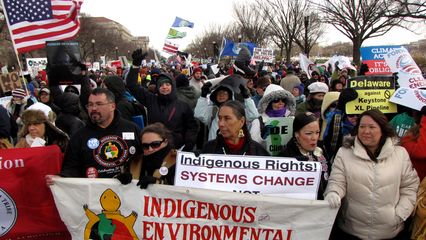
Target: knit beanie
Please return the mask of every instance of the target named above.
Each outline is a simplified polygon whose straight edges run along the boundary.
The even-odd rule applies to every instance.
[[[22,99],[24,99],[26,95],[27,95],[25,90],[20,88],[18,89],[12,90],[12,97]]]

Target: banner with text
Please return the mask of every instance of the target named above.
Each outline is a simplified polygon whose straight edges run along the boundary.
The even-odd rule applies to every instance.
[[[392,95],[395,91],[395,81],[393,76],[375,76],[371,75],[369,76],[361,76],[349,79],[347,86],[356,90],[358,94],[358,98],[346,104],[346,112],[349,114],[360,114],[367,110],[373,109],[377,109],[384,113],[397,113],[397,106],[393,103],[389,101]]]
[[[273,62],[275,58],[274,54],[273,49],[263,48],[259,48],[255,47],[253,51],[253,55],[252,60],[261,62],[262,61],[266,62],[271,63]]]
[[[398,82],[401,87],[413,89],[422,88],[426,88],[426,81],[423,76],[421,71],[417,65],[414,61],[409,52],[404,47],[398,48],[400,49],[395,49],[384,56],[384,57],[392,72],[398,72]]]
[[[393,95],[390,100],[391,102],[411,108],[420,111],[422,107],[426,105],[426,88],[425,90],[421,89],[416,89],[404,88],[402,87],[397,89]]]
[[[277,156],[278,154],[291,138],[292,137],[293,129],[292,130],[293,125],[294,117],[282,117],[280,118],[269,118],[265,125],[265,126],[269,126],[270,130],[270,135],[266,139],[266,144],[268,152],[273,156]]]
[[[286,240],[297,239],[313,239],[324,240],[328,238],[338,209],[331,209],[326,201],[308,200],[295,200],[282,198],[204,190],[154,184],[150,185],[146,190],[142,190],[133,183],[126,185],[121,185],[117,179],[92,179],[58,178],[51,188],[60,215],[74,239],[142,239],[146,240],[181,239],[220,240],[243,239],[257,240],[280,239]]]
[[[22,88],[22,82],[20,77],[19,76],[18,72],[11,72],[7,74],[2,74],[1,77],[0,86],[3,93],[5,93],[13,90],[18,88]]]
[[[41,70],[45,70],[47,65],[47,58],[26,58],[26,62],[28,70],[32,78],[33,78],[38,75],[38,71]]]
[[[178,152],[176,162],[175,186],[178,186],[237,192],[257,194],[264,194],[277,195],[291,198],[310,199],[316,199],[321,173],[321,164],[318,162],[308,161],[298,161],[292,158],[261,156],[222,155],[216,154],[200,154],[197,158],[193,153],[187,152]]]
[[[368,47],[364,47],[360,48],[361,55],[362,59],[362,63],[368,64],[369,70],[366,74],[367,75],[387,75],[392,74],[392,70],[389,67],[384,58],[384,55],[395,49],[400,48],[402,47],[400,46],[370,46]]]
[[[58,146],[54,146],[0,150],[0,239],[32,239],[36,240],[61,239],[70,239],[69,235],[65,226],[61,220],[57,211],[50,191],[45,182],[45,175],[50,174],[58,174],[60,170],[62,161],[62,154]]]

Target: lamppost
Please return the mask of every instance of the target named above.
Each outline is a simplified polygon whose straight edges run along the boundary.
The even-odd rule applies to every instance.
[[[130,50],[128,50],[127,52],[127,56],[129,59],[130,55]]]
[[[118,60],[118,48],[116,45],[115,50],[115,52],[116,58],[114,59]]]
[[[212,42],[213,46],[213,61],[216,62],[217,52],[216,50],[217,48],[216,44],[217,45],[216,41],[214,41]]]
[[[91,40],[92,46],[92,55],[93,53],[92,66],[94,61],[95,62],[96,57],[95,52],[95,39],[93,39]]]
[[[304,22],[305,32],[304,47],[305,53],[307,58],[309,58],[308,43],[308,30],[310,18],[309,15],[305,15],[307,16],[304,16]]]
[[[205,59],[207,59],[207,49],[208,48],[204,47]]]

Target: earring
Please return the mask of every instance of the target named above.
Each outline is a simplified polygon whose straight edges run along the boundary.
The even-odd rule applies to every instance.
[[[243,129],[240,129],[238,135],[239,138],[241,138],[245,136],[244,133]]]

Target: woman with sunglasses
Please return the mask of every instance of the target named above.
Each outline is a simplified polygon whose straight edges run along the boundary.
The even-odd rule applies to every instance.
[[[216,139],[210,141],[206,143],[201,153],[225,154],[240,155],[269,156],[269,153],[258,143],[252,140],[249,132],[247,126],[245,112],[243,104],[235,100],[224,102],[221,106],[218,113],[218,124],[219,130]]]
[[[253,139],[254,140],[259,143],[266,147],[265,139],[269,136],[270,132],[271,126],[267,125],[269,118],[283,117],[294,116],[296,104],[295,103],[294,96],[289,92],[278,85],[270,84],[265,90],[264,95],[259,102],[258,109],[259,113],[261,116],[253,121],[251,126],[250,133]]]

